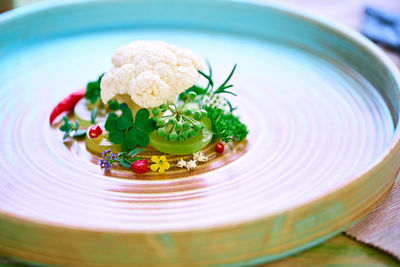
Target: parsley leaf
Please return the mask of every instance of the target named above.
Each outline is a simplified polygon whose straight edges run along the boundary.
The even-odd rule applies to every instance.
[[[234,138],[240,141],[247,137],[248,131],[247,126],[242,123],[237,116],[233,115],[231,112],[227,113],[223,110],[219,108],[209,106],[203,107],[207,112],[208,116],[212,123],[213,131],[215,138],[220,138],[224,142],[230,142]]]

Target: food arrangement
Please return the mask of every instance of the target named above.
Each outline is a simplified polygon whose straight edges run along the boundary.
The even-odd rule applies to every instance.
[[[237,109],[229,102],[229,96],[238,96],[231,90],[233,86],[230,81],[236,69],[236,64],[225,80],[218,86],[214,83],[212,70],[210,64],[205,62],[193,51],[160,41],[135,41],[116,50],[112,58],[113,67],[94,81],[88,83],[85,89],[81,89],[64,98],[54,109],[50,115],[50,124],[54,124],[56,118],[68,111],[70,116],[63,116],[59,129],[63,134],[63,140],[75,139],[79,140],[84,138],[86,149],[93,154],[99,156],[98,160],[100,167],[107,171],[116,166],[129,169],[138,174],[142,174],[150,171],[164,173],[172,167],[193,170],[201,163],[206,162],[213,157],[201,151],[209,144],[214,144],[215,154],[223,154],[227,144],[232,144],[244,140],[249,132],[247,128],[233,112]],[[142,155],[150,146],[158,152],[147,159]],[[175,162],[168,161],[171,155],[183,157]],[[202,78],[206,86],[197,85]]]

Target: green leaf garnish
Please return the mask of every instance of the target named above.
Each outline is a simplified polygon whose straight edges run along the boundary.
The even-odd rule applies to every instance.
[[[137,136],[136,131],[138,131],[134,128],[130,128],[126,135],[125,134],[124,142],[125,146],[130,150],[136,148],[137,143],[136,136]]]
[[[82,130],[77,130],[73,135],[74,138],[78,138],[83,137],[86,135],[86,130],[84,130],[80,129]]]
[[[109,109],[110,109],[114,111],[115,111],[120,109],[120,104],[116,101],[118,100],[113,99],[109,101],[108,104]]]
[[[127,162],[129,161],[123,160],[119,160],[121,161],[118,161],[120,165],[124,166],[122,167],[130,168],[131,163]]]
[[[64,140],[69,137],[70,133],[71,132],[65,132],[65,134],[63,136],[63,140]]]
[[[102,75],[100,75],[97,81],[89,82],[86,87],[85,98],[91,102],[93,104],[100,99],[100,86],[101,80],[104,75],[103,73]]]
[[[125,151],[129,151],[134,150],[138,146],[144,147],[148,145],[150,140],[148,134],[149,133],[155,130],[155,120],[148,118],[150,117],[150,113],[147,109],[143,108],[138,111],[135,116],[135,122],[133,121],[133,117],[132,112],[126,104],[124,103],[119,105],[119,109],[123,112],[120,116],[114,113],[110,113],[107,118],[105,125],[106,130],[109,131],[109,139],[112,143],[117,144],[121,144],[122,149]]]
[[[156,124],[155,120],[149,119],[146,120],[137,122],[135,124],[138,129],[142,130],[147,133],[149,133],[155,130],[156,126]]]
[[[95,122],[97,115],[97,111],[98,111],[96,107],[94,108],[93,109],[91,113],[91,123],[94,124],[95,124]]]
[[[115,130],[117,131],[113,131],[109,132],[109,136],[108,137],[111,142],[115,144],[119,144],[123,143],[124,139],[124,132],[122,131]]]
[[[150,114],[149,110],[148,110],[144,108],[140,109],[136,114],[135,119],[135,123],[136,123],[148,120],[150,116]]]
[[[150,140],[148,135],[145,132],[141,131],[137,131],[136,134],[136,140],[137,144],[139,147],[143,147],[147,146]]]
[[[132,112],[129,108],[124,102],[123,104],[121,104],[122,115],[117,119],[117,128],[120,130],[124,130],[129,128],[133,126],[133,117]]]
[[[221,109],[216,107],[206,106],[205,109],[212,123],[213,131],[215,137],[220,138],[224,142],[230,142],[234,138],[238,140],[242,140],[247,137],[248,131],[247,126],[242,123],[238,117],[229,112],[228,113]]]
[[[143,151],[145,150],[142,148],[137,148],[135,149],[134,149],[128,153],[129,158],[130,157],[133,157],[142,152]],[[126,154],[126,152],[121,152],[124,153]]]
[[[209,73],[208,75],[203,72],[199,70],[198,71],[200,75],[204,77],[208,81],[208,85],[204,88],[195,85],[185,91],[179,95],[179,99],[181,100],[185,100],[185,98],[190,92],[194,92],[198,94],[201,100],[206,96],[213,100],[215,95],[224,94],[228,94],[232,95],[237,96],[236,94],[231,91],[227,90],[228,89],[232,88],[233,86],[232,84],[228,84],[234,73],[236,69],[237,65],[236,63],[228,76],[225,80],[218,88],[214,89],[214,83],[212,79],[212,70],[210,65],[208,61],[207,62],[209,69]],[[230,102],[226,99],[224,99],[227,103],[227,104],[231,106]]]
[[[65,115],[63,118],[63,125],[60,126],[60,129],[63,133],[64,131],[63,140],[64,140],[68,138],[71,134],[73,132],[74,132],[72,135],[73,138],[77,138],[82,137],[86,135],[86,130],[79,130],[79,124],[77,120],[76,119],[73,125]]]
[[[109,113],[105,124],[105,129],[109,132],[113,132],[111,131],[117,130],[117,121],[118,115],[114,113]]]

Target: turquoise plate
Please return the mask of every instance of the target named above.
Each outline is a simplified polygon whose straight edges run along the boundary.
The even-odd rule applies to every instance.
[[[377,47],[354,31],[295,10],[253,2],[226,1],[88,0],[84,1],[50,1],[14,10],[0,15],[0,188],[0,253],[29,262],[61,266],[244,266],[275,260],[315,245],[340,232],[366,214],[384,198],[393,184],[400,165],[398,120],[399,116],[399,75],[395,67]],[[181,178],[158,180],[121,179],[105,175],[84,148],[73,143],[66,147],[61,140],[61,133],[48,125],[48,117],[53,107],[61,98],[109,69],[111,56],[116,48],[131,41],[142,40],[162,40],[192,49],[211,62],[217,82],[221,82],[237,62],[238,67],[233,80],[238,97],[230,100],[239,107],[237,113],[250,129],[245,155],[232,162],[214,170]]]

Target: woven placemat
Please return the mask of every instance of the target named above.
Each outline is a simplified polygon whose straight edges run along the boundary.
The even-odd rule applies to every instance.
[[[400,183],[397,182],[389,195],[382,204],[369,214],[361,221],[346,231],[346,235],[350,236],[358,241],[372,246],[388,253],[395,257],[396,259],[400,260]]]

